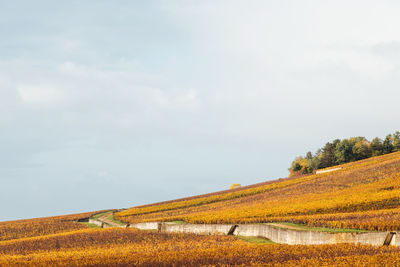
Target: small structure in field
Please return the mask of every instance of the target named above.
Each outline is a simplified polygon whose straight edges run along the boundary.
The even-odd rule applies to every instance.
[[[339,168],[335,168],[324,170],[318,170],[317,169],[316,174],[320,174],[334,171],[342,169],[341,167],[337,167]]]
[[[234,189],[242,187],[241,186],[241,184],[235,183],[231,185],[230,188],[230,189]]]

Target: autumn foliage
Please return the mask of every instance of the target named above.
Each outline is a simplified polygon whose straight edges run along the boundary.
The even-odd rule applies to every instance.
[[[0,266],[261,266],[383,266],[400,266],[400,247],[387,246],[382,247],[348,244],[303,246],[259,244],[248,243],[233,236],[205,236],[190,234],[171,234],[136,230],[132,228],[89,229],[77,220],[89,217],[97,212],[6,222],[0,222]],[[149,221],[163,221],[182,220],[195,223],[223,223],[292,222],[321,227],[347,228],[384,231],[389,230],[400,230],[400,152],[380,156],[341,165],[341,169],[337,171],[285,179],[184,199],[133,208],[116,213],[117,219],[131,223]]]
[[[310,152],[307,153],[305,157],[301,156],[297,157],[292,163],[290,169],[290,176],[301,174],[312,173],[318,169],[330,167],[346,163],[364,159],[376,156],[388,154],[394,152],[400,151],[400,132],[398,131],[393,134],[388,134],[384,140],[377,137],[370,141],[369,141],[364,137],[354,137],[342,140],[338,139],[331,142],[326,143],[324,147],[318,149],[314,155]]]
[[[369,230],[400,230],[400,152],[380,156],[341,165],[342,169],[333,172],[288,179],[265,185],[212,196],[150,206],[139,208],[134,208],[115,214],[118,219],[132,223],[143,221],[159,221],[182,220],[194,223],[242,223],[284,221],[302,223],[314,226],[322,226],[344,228],[353,228]]]
[[[400,247],[377,247],[345,244],[335,245],[305,246],[275,245],[262,245],[247,243],[232,236],[202,236],[191,234],[176,234],[156,233],[132,229],[110,228],[108,229],[95,229],[79,230],[65,233],[0,242],[0,266],[261,266],[281,266],[317,266],[334,264],[351,265],[376,265],[389,264],[393,266],[400,264]]]
[[[41,218],[21,220],[0,222],[0,241],[7,240],[29,237],[40,236],[64,232],[74,230],[83,229],[87,228],[86,226],[77,222],[80,219],[87,218],[94,214],[99,212],[86,212],[88,213],[83,213],[68,215]]]

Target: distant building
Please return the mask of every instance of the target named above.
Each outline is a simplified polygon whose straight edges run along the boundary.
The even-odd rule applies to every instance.
[[[329,169],[325,170],[327,169],[322,170],[318,170],[317,169],[316,174],[320,174],[334,171],[342,169],[342,167],[338,167],[338,168]]]
[[[242,187],[241,186],[241,184],[235,183],[231,185],[230,188],[230,189],[234,189]]]

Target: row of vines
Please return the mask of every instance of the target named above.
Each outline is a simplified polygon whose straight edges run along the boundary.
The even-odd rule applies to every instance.
[[[388,155],[373,158],[366,160],[343,165],[341,170],[329,173],[308,176],[284,181],[232,193],[214,196],[209,198],[196,199],[141,208],[134,208],[115,214],[118,219],[132,223],[143,221],[158,221],[181,220],[194,223],[245,223],[279,221],[299,222],[315,226],[319,226],[373,230],[400,230],[399,214],[400,202],[400,153],[393,153]],[[242,194],[238,198],[236,194]]]
[[[389,264],[393,266],[400,264],[400,247],[377,247],[345,244],[337,245],[303,246],[277,245],[261,245],[248,243],[231,236],[201,236],[189,234],[161,234],[131,229],[112,228],[110,229],[89,229],[45,236],[6,241],[0,241],[0,266],[141,266],[270,266],[304,266],[339,265],[376,265]]]
[[[78,220],[82,219],[87,218],[98,212],[86,212],[88,213],[83,213],[50,217],[47,217],[32,219],[9,221],[0,222],[0,241],[7,240],[38,236],[42,236],[50,234],[60,233],[75,230],[88,228],[86,226],[77,222]]]

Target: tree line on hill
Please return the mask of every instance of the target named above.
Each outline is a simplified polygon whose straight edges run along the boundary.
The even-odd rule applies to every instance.
[[[334,166],[354,161],[365,159],[370,157],[382,155],[398,151],[400,151],[400,132],[398,130],[393,134],[388,134],[384,140],[377,137],[370,141],[369,141],[364,137],[354,137],[342,140],[338,139],[331,142],[326,143],[325,146],[317,150],[315,154],[308,152],[304,157],[302,156],[297,157],[292,163],[289,169],[291,176],[299,174],[306,174],[311,173],[315,170]]]

